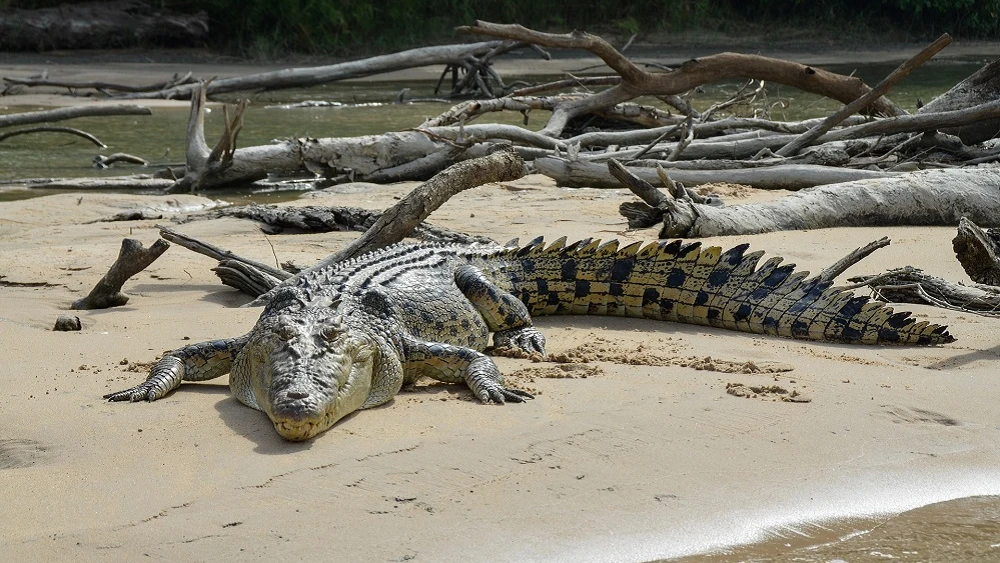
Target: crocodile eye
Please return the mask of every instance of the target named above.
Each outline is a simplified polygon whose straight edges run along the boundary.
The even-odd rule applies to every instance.
[[[296,332],[292,326],[286,325],[279,325],[276,329],[276,333],[279,338],[286,341],[292,340],[295,336]]]
[[[335,340],[337,337],[343,333],[343,331],[340,325],[334,325],[330,324],[325,326],[320,329],[320,334],[323,339],[329,341]]]

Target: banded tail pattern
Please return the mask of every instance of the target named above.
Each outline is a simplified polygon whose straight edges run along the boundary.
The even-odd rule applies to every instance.
[[[813,340],[871,344],[939,344],[955,341],[944,326],[914,319],[909,312],[896,312],[885,304],[833,287],[830,283],[794,270],[794,264],[781,265],[782,258],[772,257],[759,266],[763,251],[748,252],[746,243],[724,251],[718,247],[702,248],[700,243],[669,242],[635,243],[619,248],[619,243],[587,239],[568,245],[563,237],[547,246],[539,239],[523,247],[507,248],[494,256],[508,263],[506,272],[513,282],[513,293],[527,305],[531,315],[576,314],[624,316],[699,324],[747,332]]]

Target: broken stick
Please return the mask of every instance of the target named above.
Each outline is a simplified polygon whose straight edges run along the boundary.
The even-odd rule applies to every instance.
[[[120,291],[127,280],[147,267],[161,255],[171,245],[164,240],[159,239],[146,250],[140,241],[133,239],[123,239],[118,258],[105,275],[96,285],[87,297],[75,301],[71,304],[71,308],[77,310],[106,308],[123,305],[128,302],[129,297]]]

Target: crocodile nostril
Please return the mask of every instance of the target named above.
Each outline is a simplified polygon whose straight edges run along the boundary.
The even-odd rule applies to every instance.
[[[309,397],[309,393],[303,392],[297,392],[293,391],[287,393],[286,396],[290,399],[305,399]]]

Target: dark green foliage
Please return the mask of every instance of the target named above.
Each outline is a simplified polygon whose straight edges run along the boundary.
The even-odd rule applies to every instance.
[[[634,33],[713,29],[738,34],[749,23],[766,30],[800,26],[805,31],[856,30],[861,34],[891,32],[913,39],[927,39],[946,31],[956,36],[994,39],[1000,37],[1000,0],[529,0],[148,0],[153,7],[179,12],[207,11],[214,45],[251,57],[267,58],[290,52],[342,55],[378,52],[458,40],[454,27],[470,24],[477,19],[506,23],[515,22],[536,29],[561,32],[577,29],[626,37]],[[0,0],[0,8],[35,8],[56,6],[65,0]]]

